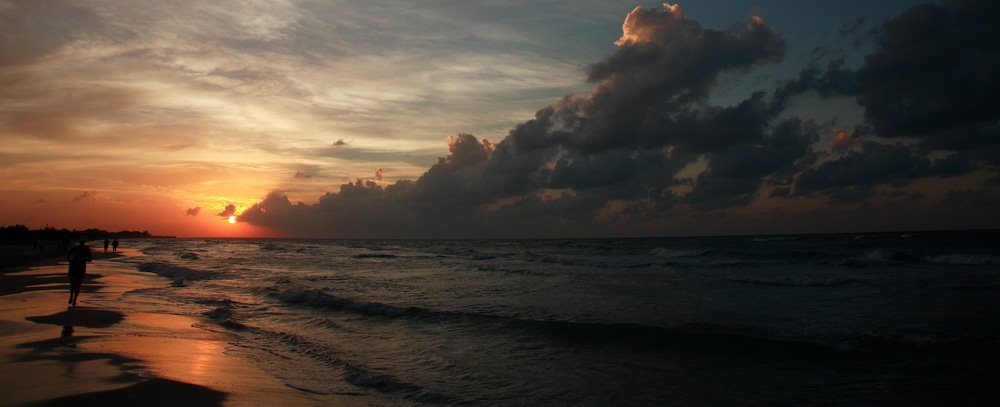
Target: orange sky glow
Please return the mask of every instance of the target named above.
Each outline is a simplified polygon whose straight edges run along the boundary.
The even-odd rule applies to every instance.
[[[233,8],[226,3],[192,2],[183,7],[161,2],[0,2],[0,225],[133,230],[183,237],[237,237],[604,236],[809,232],[922,228],[958,228],[1000,226],[1000,216],[989,209],[1000,198],[995,110],[963,122],[966,111],[916,115],[890,110],[901,103],[862,81],[835,90],[836,81],[878,76],[876,69],[922,55],[880,48],[882,38],[864,35],[917,2],[871,3],[851,10],[833,5],[801,4],[750,8],[743,3],[553,2],[538,5],[400,6],[359,2],[342,5],[252,0]],[[914,95],[899,96],[912,105],[939,91],[915,71],[913,79],[887,75],[878,81],[911,80]],[[944,94],[952,107],[984,87],[970,82],[969,89]],[[950,31],[941,32],[939,49],[952,49]],[[880,112],[862,101],[888,101]],[[908,44],[907,31],[892,32]]]

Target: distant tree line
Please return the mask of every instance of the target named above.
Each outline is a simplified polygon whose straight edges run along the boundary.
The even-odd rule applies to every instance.
[[[58,229],[48,226],[43,229],[37,229],[33,230],[24,225],[17,224],[12,226],[7,226],[0,228],[0,240],[9,243],[29,243],[35,241],[59,241],[66,240],[75,241],[83,239],[87,240],[100,239],[123,238],[147,238],[154,237],[147,231],[125,231],[111,232],[99,229],[93,228],[82,230],[71,230],[64,228]]]

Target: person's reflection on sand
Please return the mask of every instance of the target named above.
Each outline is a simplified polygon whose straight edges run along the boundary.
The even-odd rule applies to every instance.
[[[73,326],[69,325],[63,327],[61,335],[62,338],[72,337],[74,330]]]

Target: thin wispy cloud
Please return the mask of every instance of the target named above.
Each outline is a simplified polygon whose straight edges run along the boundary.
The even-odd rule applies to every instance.
[[[34,198],[69,204],[83,187],[124,208],[150,199],[184,221],[204,221],[185,210],[231,201],[245,208],[270,192],[310,206],[348,190],[400,204],[381,213],[418,216],[428,203],[465,209],[470,226],[517,225],[516,216],[538,217],[553,230],[597,218],[664,226],[677,214],[693,219],[699,211],[760,212],[833,200],[842,205],[910,198],[910,206],[946,199],[951,179],[968,190],[982,190],[995,171],[998,153],[989,94],[992,65],[971,50],[955,56],[960,63],[893,76],[909,62],[932,68],[939,49],[988,49],[991,27],[979,27],[968,10],[991,14],[990,4],[975,1],[911,7],[908,2],[857,5],[858,15],[826,4],[813,6],[831,10],[823,36],[766,1],[759,10],[763,18],[747,18],[747,7],[730,2],[681,4],[678,15],[658,4],[564,1],[525,4],[434,1],[415,6],[401,1],[351,2],[249,1],[236,3],[7,1],[0,8],[0,124],[0,179],[10,196],[25,196],[26,209]],[[889,44],[912,44],[919,32],[948,29],[929,46],[912,52]],[[893,88],[915,101],[911,111],[896,111]],[[261,220],[257,223],[293,232],[301,230]],[[964,78],[944,87],[935,77]],[[949,102],[939,110],[931,101]]]

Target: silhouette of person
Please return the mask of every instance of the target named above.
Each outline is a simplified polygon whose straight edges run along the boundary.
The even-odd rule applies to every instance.
[[[117,252],[117,248],[119,247],[119,242],[117,238],[116,237],[112,243],[113,251],[113,252]]]
[[[103,243],[104,252],[106,253],[109,247],[110,241],[107,239],[105,239]]]
[[[86,244],[86,240],[80,240],[79,245],[71,248],[66,256],[69,263],[68,273],[70,285],[70,293],[69,304],[75,308],[77,300],[86,270],[86,263],[92,262],[92,254],[90,249]]]

